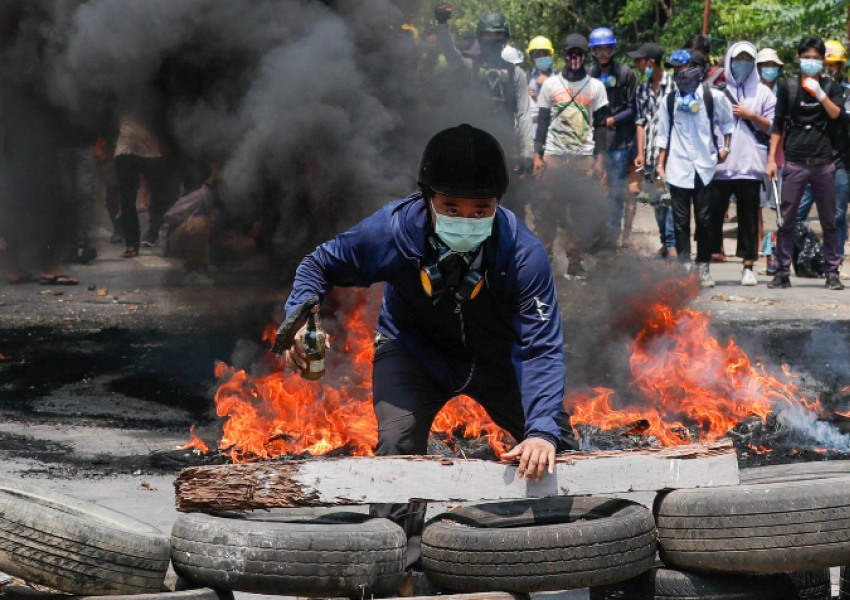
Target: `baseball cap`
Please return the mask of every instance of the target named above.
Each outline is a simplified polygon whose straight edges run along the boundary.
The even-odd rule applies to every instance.
[[[694,67],[701,67],[706,68],[710,66],[707,57],[699,51],[692,51],[688,65]]]
[[[574,49],[578,49],[588,52],[588,41],[586,37],[580,34],[574,33],[566,36],[566,38],[563,47],[564,52]]]
[[[659,65],[663,58],[663,51],[656,43],[645,43],[636,51],[627,53],[628,57],[634,59],[639,59],[643,58],[650,59],[654,59]]]
[[[665,63],[665,68],[671,68],[680,67],[689,64],[691,57],[691,52],[683,49],[679,49],[672,52],[669,58]]]
[[[774,62],[780,65],[780,66],[784,66],[785,62],[781,61],[777,53],[774,49],[770,48],[762,48],[758,53],[756,59],[756,63],[758,64],[770,62]]]

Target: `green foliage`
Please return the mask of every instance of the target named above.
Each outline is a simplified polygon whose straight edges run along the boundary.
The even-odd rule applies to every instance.
[[[575,31],[587,34],[596,26],[609,26],[614,29],[625,51],[647,41],[656,41],[668,51],[681,47],[689,36],[701,31],[705,0],[463,0],[456,3],[451,25],[455,36],[474,33],[479,16],[489,12],[500,12],[508,18],[512,29],[512,44],[524,51],[528,41],[538,35],[546,35],[558,47],[566,34]],[[833,38],[844,40],[846,36],[850,0],[712,0],[710,30],[715,58],[722,56],[726,41],[750,40],[758,46],[773,46],[787,59],[793,59],[798,41],[805,35],[818,35],[826,39]],[[433,9],[437,0],[423,0],[415,15],[416,27],[426,27],[433,22]]]

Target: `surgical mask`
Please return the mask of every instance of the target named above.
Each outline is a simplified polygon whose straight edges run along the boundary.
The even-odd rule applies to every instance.
[[[815,76],[820,74],[823,69],[823,61],[819,59],[803,58],[800,61],[800,67],[803,72],[804,73],[809,76]]]
[[[566,61],[568,69],[572,71],[577,71],[582,68],[586,60],[586,56],[583,54],[579,54],[571,53],[566,55]]]
[[[471,218],[456,217],[440,214],[433,207],[432,201],[432,208],[436,217],[435,232],[438,236],[448,247],[457,252],[469,252],[481,245],[491,234],[495,217]]]
[[[674,80],[682,97],[690,95],[694,95],[702,79],[702,69],[699,67],[691,67],[678,72],[674,75]]]
[[[535,67],[538,71],[542,72],[546,72],[552,67],[553,63],[553,57],[540,57],[535,60]]]
[[[774,82],[778,77],[780,73],[780,67],[763,67],[761,70],[761,77],[765,80],[769,82]]]
[[[651,66],[647,66],[645,70],[645,76],[647,80],[651,79],[651,78],[653,74],[653,67]]]
[[[733,60],[731,63],[731,72],[736,83],[740,85],[745,83],[751,74],[754,68],[754,62],[746,60]]]

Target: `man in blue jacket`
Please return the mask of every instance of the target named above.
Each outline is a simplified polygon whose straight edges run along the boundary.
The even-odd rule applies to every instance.
[[[336,286],[367,287],[376,282],[385,282],[385,292],[376,331],[373,375],[374,403],[379,432],[377,455],[425,454],[432,420],[451,398],[464,393],[480,403],[498,425],[520,442],[505,458],[520,460],[518,476],[539,479],[547,469],[553,473],[556,451],[579,447],[563,408],[565,374],[563,333],[552,271],[543,245],[512,212],[498,205],[508,186],[508,173],[503,149],[492,135],[466,124],[442,131],[431,139],[423,154],[419,172],[420,192],[390,203],[352,229],[321,245],[300,264],[286,309],[288,315],[314,295],[322,299]],[[425,504],[374,506],[372,514],[392,518],[405,528],[409,539],[408,564],[419,560],[418,538],[424,522]],[[303,352],[297,343],[289,353],[290,360],[304,369]]]

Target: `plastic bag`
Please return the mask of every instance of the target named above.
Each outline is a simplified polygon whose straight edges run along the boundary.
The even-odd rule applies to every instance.
[[[795,231],[795,243],[793,255],[793,263],[796,276],[806,278],[823,278],[825,274],[825,267],[822,244],[815,233],[811,230],[807,224],[798,222]]]

